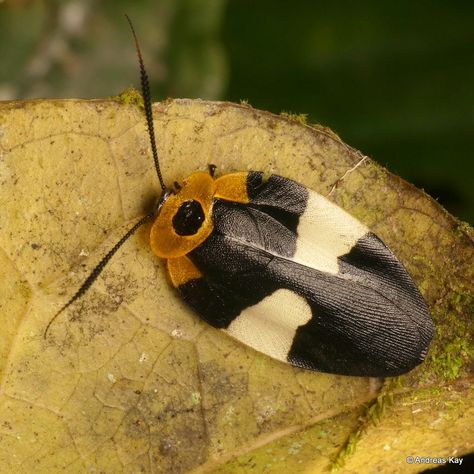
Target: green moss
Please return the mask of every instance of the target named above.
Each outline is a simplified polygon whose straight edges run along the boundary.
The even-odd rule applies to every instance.
[[[459,236],[466,236],[474,237],[474,229],[467,223],[463,221],[459,221],[459,222],[455,229],[455,233]]]
[[[451,300],[451,305],[454,307],[455,311],[461,314],[465,311],[465,314],[474,314],[474,298],[469,292],[463,285],[458,285],[455,290],[453,296]]]
[[[346,444],[343,449],[339,452],[337,457],[330,467],[330,472],[335,472],[344,466],[346,461],[348,457],[355,452],[357,444],[361,437],[364,430],[360,429],[350,434]]]
[[[435,339],[436,343],[431,350],[431,356],[429,360],[431,372],[441,381],[452,381],[462,376],[463,368],[468,366],[474,353],[474,347],[472,343],[472,330],[468,315],[474,314],[474,299],[463,285],[456,285],[456,287],[448,290],[447,295],[443,304],[434,308],[433,319],[437,322]]]
[[[467,342],[457,335],[454,339],[445,346],[440,354],[433,354],[431,360],[435,372],[438,377],[444,380],[449,381],[453,380],[459,377],[462,368],[464,364],[472,355],[472,351]]]
[[[118,95],[113,97],[113,99],[121,104],[126,105],[134,105],[142,109],[144,108],[143,99],[139,91],[132,87],[129,87],[123,91]]]
[[[307,119],[308,115],[306,114],[296,114],[289,112],[281,112],[280,115],[281,116],[288,119],[288,120],[304,125],[308,124],[307,123]]]
[[[393,404],[393,390],[396,385],[398,378],[393,380],[389,379],[384,386],[382,390],[375,401],[368,409],[366,415],[366,422],[370,424],[377,424],[380,420],[384,414],[387,407]]]
[[[431,273],[435,273],[435,267],[430,259],[422,255],[414,255],[411,257],[414,262],[420,263],[427,268],[428,268]]]
[[[426,389],[428,393],[430,398],[439,398],[439,397],[442,393],[442,391],[440,387],[432,387],[427,389]]]
[[[343,467],[348,457],[355,452],[358,442],[368,427],[378,423],[384,414],[387,407],[393,404],[393,393],[394,389],[400,386],[400,379],[398,376],[397,378],[387,379],[379,394],[374,402],[368,406],[358,429],[350,434],[345,445],[338,454],[331,466],[331,472],[334,472]]]

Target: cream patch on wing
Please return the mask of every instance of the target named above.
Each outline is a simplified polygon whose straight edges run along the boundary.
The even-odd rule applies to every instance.
[[[244,309],[225,331],[230,335],[247,345],[278,360],[288,362],[287,357],[292,345],[297,329],[308,322],[312,316],[310,307],[304,298],[289,290],[280,289],[253,306]]]
[[[346,254],[362,236],[369,232],[368,228],[348,213],[319,194],[314,192],[309,192],[306,210],[300,218],[297,233],[296,251],[293,260],[306,266],[334,274],[338,274],[338,264],[337,257]]]

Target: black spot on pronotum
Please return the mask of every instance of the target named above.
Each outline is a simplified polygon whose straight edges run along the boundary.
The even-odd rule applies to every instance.
[[[188,236],[196,234],[205,218],[204,212],[199,202],[194,200],[188,200],[182,204],[174,216],[172,221],[175,232],[179,235],[184,236]]]

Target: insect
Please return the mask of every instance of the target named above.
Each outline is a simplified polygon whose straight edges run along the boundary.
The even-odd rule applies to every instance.
[[[137,37],[131,22],[128,18],[137,50],[147,126],[158,179],[162,192],[155,209],[137,222],[99,263],[76,293],[49,322],[45,335],[54,319],[88,289],[120,246],[144,223],[152,221],[150,244],[155,255],[166,260],[170,280],[183,300],[206,322],[258,351],[297,367],[338,374],[364,376],[395,376],[411,370],[424,360],[433,335],[433,324],[426,304],[407,271],[385,244],[363,224],[321,195],[292,180],[274,174],[266,180],[260,171],[238,172],[215,177],[215,167],[211,165],[209,172],[197,171],[172,189],[166,187],[160,169],[153,125],[149,84]]]

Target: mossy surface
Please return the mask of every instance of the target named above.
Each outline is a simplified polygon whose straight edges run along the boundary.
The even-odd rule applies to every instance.
[[[144,110],[144,105],[143,98],[140,92],[133,87],[129,87],[122,92],[118,95],[113,97],[112,99],[123,105],[135,105],[140,108]]]

